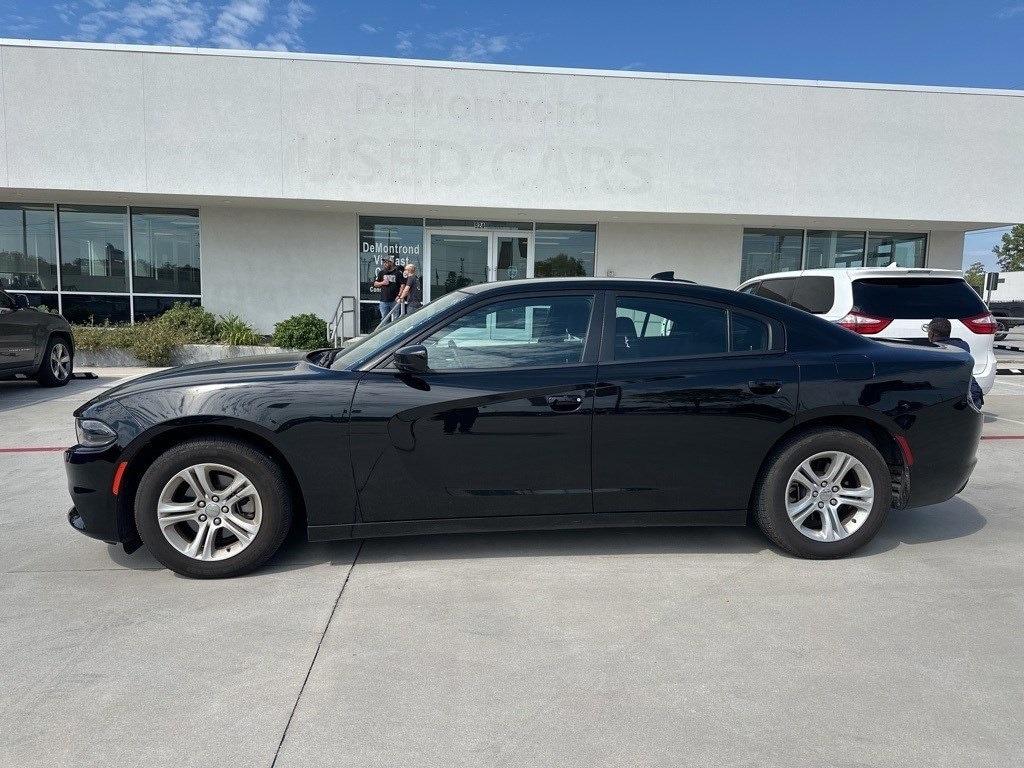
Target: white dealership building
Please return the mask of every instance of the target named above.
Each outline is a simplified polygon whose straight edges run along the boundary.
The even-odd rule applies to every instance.
[[[127,320],[154,315],[177,299],[199,300],[214,313],[236,313],[266,333],[277,320],[306,311],[328,318],[343,295],[358,304],[346,334],[375,323],[377,301],[368,280],[385,254],[419,265],[429,298],[471,282],[543,275],[579,274],[647,277],[663,269],[703,283],[731,287],[756,274],[803,266],[914,265],[960,268],[964,231],[1024,221],[1024,91],[1010,91],[560,69],[322,55],[0,40],[0,278],[9,289],[63,310],[72,319]]]

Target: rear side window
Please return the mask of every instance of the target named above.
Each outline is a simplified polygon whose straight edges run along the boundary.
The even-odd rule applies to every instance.
[[[828,312],[833,306],[835,295],[834,282],[832,277],[826,276],[805,276],[798,279],[791,298],[791,306],[815,314],[823,314]]]
[[[780,278],[763,281],[757,289],[756,295],[784,304],[788,304],[797,278]]]
[[[930,319],[935,317],[960,318],[977,316],[987,311],[979,296],[964,280],[957,278],[870,278],[854,281],[852,286],[854,309],[865,314],[894,319]]]

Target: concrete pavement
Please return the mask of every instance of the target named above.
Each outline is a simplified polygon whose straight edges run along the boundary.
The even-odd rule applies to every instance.
[[[753,529],[661,529],[414,537],[312,545],[294,537],[267,568],[240,580],[196,583],[162,570],[144,550],[130,556],[72,532],[62,516],[68,504],[60,453],[0,453],[0,766],[407,766],[1000,766],[1024,763],[1019,703],[1024,699],[1024,525],[1019,510],[1024,439],[984,440],[978,470],[963,495],[937,507],[893,513],[876,541],[855,558],[824,563],[795,560],[771,548]],[[64,446],[74,440],[69,413],[80,403],[127,372],[104,370],[104,380],[47,392],[30,384],[0,383],[0,447]],[[1024,377],[1001,376],[987,401],[986,437],[1024,437]]]

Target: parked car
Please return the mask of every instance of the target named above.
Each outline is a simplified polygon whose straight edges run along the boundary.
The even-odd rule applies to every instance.
[[[73,506],[68,521],[82,533],[134,550],[143,541],[162,564],[189,577],[222,577],[245,573],[271,558],[297,516],[312,540],[448,532],[651,525],[743,525],[752,518],[775,544],[804,558],[844,557],[873,539],[891,507],[914,507],[944,501],[963,489],[973,469],[983,418],[967,397],[972,368],[968,353],[948,346],[877,343],[792,307],[734,291],[656,280],[564,278],[494,283],[460,289],[342,349],[197,364],[148,375],[111,389],[75,411],[79,443],[64,454]]]
[[[997,329],[994,337],[995,341],[1002,341],[1006,339],[1010,330],[1024,325],[1024,301],[993,301],[988,304],[989,309],[996,321]]]
[[[977,294],[963,278],[961,271],[888,267],[884,268],[817,269],[769,274],[745,281],[738,290],[799,308],[863,335],[878,339],[923,339],[927,337],[926,325],[932,318],[943,317],[951,321],[952,337],[967,341],[974,359],[974,376],[986,394],[993,387],[996,373],[996,361],[993,345],[997,328],[995,319]]]
[[[30,307],[27,297],[22,294],[10,294],[0,288],[0,378],[10,378],[18,374],[24,374],[35,378],[41,385],[50,387],[66,385],[73,376],[74,344],[69,324],[63,317]]]

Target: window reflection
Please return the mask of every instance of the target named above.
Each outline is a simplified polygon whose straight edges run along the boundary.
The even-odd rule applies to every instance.
[[[537,224],[535,236],[535,261],[534,276],[539,277],[594,276],[596,245],[596,225],[556,224]]]
[[[867,267],[887,266],[891,263],[895,263],[902,267],[924,267],[927,235],[922,233],[896,233],[870,232],[868,241]]]
[[[200,294],[199,211],[189,210],[169,210],[132,208],[131,214],[134,291],[138,293],[161,293]]]
[[[113,323],[126,323],[130,321],[130,304],[128,295],[121,296],[69,294],[63,294],[63,315],[70,323],[87,324],[102,324],[106,321]]]
[[[803,237],[803,230],[745,229],[743,237],[741,269],[741,282],[756,276],[780,272],[797,270],[801,268]]]
[[[126,264],[126,239],[127,216],[125,208],[97,207],[75,207],[61,206],[59,210],[62,291],[128,292],[128,278]]]
[[[852,268],[864,266],[864,254],[865,232],[825,231],[807,231],[807,251],[805,268]]]
[[[9,290],[54,290],[57,286],[54,214],[52,206],[24,206],[0,204],[0,280]]]
[[[134,318],[137,322],[158,317],[168,310],[176,303],[183,303],[193,306],[200,306],[200,300],[194,297],[174,296],[134,296]]]

